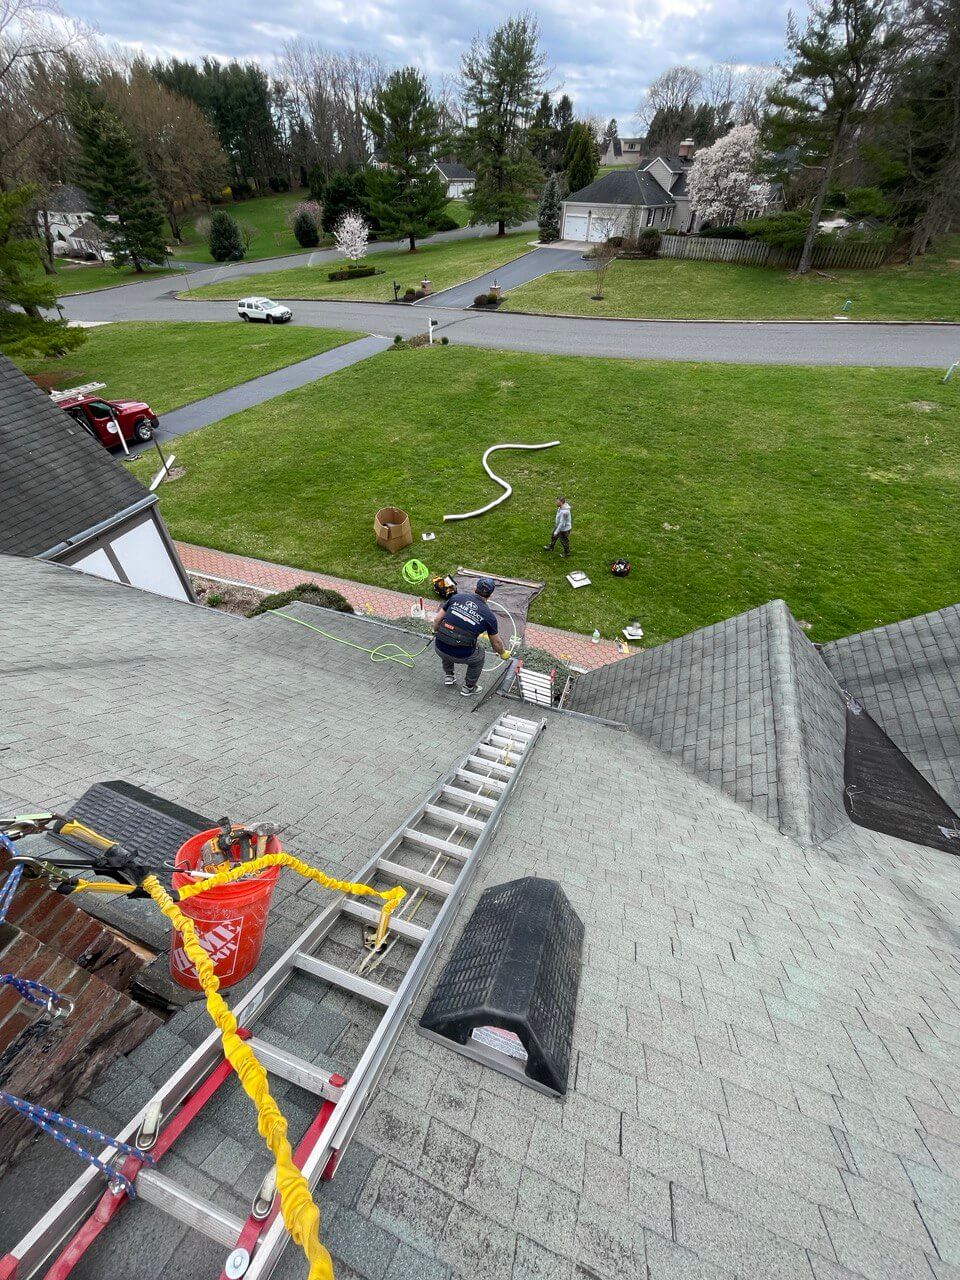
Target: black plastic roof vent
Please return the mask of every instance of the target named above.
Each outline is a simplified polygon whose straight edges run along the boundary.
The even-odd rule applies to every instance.
[[[439,980],[419,1025],[423,1033],[474,1059],[557,1097],[566,1093],[579,980],[584,927],[556,881],[528,876],[485,890]]]

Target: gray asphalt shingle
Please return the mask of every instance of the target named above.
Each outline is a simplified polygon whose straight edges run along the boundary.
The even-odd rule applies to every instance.
[[[571,1090],[561,1103],[532,1092],[419,1036],[414,1022],[433,986],[428,982],[336,1180],[317,1191],[339,1275],[383,1280],[532,1280],[598,1276],[697,1277],[947,1277],[954,1263],[960,1183],[960,959],[957,864],[947,855],[844,825],[820,844],[780,833],[767,819],[685,766],[681,751],[586,720],[552,714],[438,960],[442,964],[481,891],[524,872],[558,879],[586,927]],[[482,729],[485,720],[447,697],[429,653],[412,671],[380,663],[276,620],[249,623],[38,563],[0,558],[0,580],[22,608],[0,621],[3,794],[9,808],[60,807],[101,777],[126,777],[192,808],[290,820],[289,847],[339,874],[353,871]],[[235,1093],[217,1099],[176,1157],[176,1175],[221,1203],[243,1203],[267,1164],[248,1102]],[[830,772],[808,756],[819,733],[831,748],[833,692],[806,663],[816,658],[783,616],[733,620],[759,639],[763,662],[745,664],[746,689],[775,690],[770,645],[811,708],[797,705],[789,728],[805,751],[812,789]],[[1,1183],[0,1250],[16,1240],[69,1180],[49,1146],[36,1145]],[[113,1222],[80,1278],[128,1273],[157,1280],[185,1255],[141,1243],[164,1238],[138,1210]],[[276,1043],[294,1047],[303,1021],[340,1017],[346,1032],[326,1049],[348,1071],[366,1015],[303,978],[276,1009]],[[202,1010],[187,1010],[93,1094],[92,1115],[137,1089],[203,1031]],[[386,633],[368,620],[323,616],[323,624],[363,643]],[[282,1098],[294,1131],[312,1118],[302,1089]],[[709,670],[735,656],[726,636],[713,636]],[[686,715],[678,681],[672,713],[655,706],[666,745],[669,717]],[[691,723],[711,724],[705,694],[676,741]],[[277,911],[267,944],[296,924]],[[764,734],[778,731],[761,700],[755,710]],[[292,1248],[277,1276],[303,1274]],[[251,1161],[232,1185],[243,1152]],[[810,821],[830,825],[827,808]]]

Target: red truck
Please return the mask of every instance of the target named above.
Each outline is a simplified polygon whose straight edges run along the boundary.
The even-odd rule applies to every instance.
[[[159,419],[147,403],[134,400],[105,400],[96,394],[105,384],[95,383],[52,393],[52,399],[91,435],[107,448],[119,446],[122,440],[129,443],[150,441],[159,424]]]

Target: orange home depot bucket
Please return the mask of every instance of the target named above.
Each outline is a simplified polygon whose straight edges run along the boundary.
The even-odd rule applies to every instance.
[[[258,963],[262,948],[272,896],[281,868],[277,866],[229,885],[223,885],[178,903],[180,910],[193,921],[200,942],[209,953],[222,988],[230,987],[250,974]],[[170,972],[174,980],[184,987],[198,991],[202,989],[194,967],[185,950],[180,932],[174,929],[170,955]],[[193,868],[198,865],[202,846],[218,833],[218,827],[197,834],[185,842],[176,854],[176,867]],[[174,890],[196,882],[196,877],[174,872],[172,882]]]

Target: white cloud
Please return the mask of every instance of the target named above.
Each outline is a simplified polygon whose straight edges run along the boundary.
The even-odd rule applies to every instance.
[[[63,0],[70,13],[96,26],[107,39],[162,55],[255,59],[269,65],[286,39],[298,34],[338,50],[370,52],[393,64],[414,63],[432,77],[456,72],[461,54],[476,31],[487,31],[506,16],[502,5],[485,0],[323,0],[273,0],[266,15],[261,0],[234,0],[229,9],[185,0]],[[552,84],[569,92],[579,113],[615,117],[627,128],[644,87],[664,68],[678,62],[702,65],[714,61],[754,64],[774,62],[782,53],[788,3],[782,0],[760,7],[754,0],[625,0],[615,5],[607,0],[551,0],[536,6],[546,58],[553,71]]]

